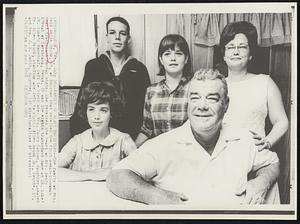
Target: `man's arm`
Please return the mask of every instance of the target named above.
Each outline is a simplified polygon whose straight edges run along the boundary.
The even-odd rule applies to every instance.
[[[246,186],[241,186],[239,190],[235,193],[240,196],[242,193],[246,191],[246,203],[249,204],[261,204],[263,203],[268,192],[268,191],[271,187],[276,181],[279,175],[280,171],[279,162],[277,162],[264,167],[263,167],[256,171],[256,178],[252,179],[247,182]]]
[[[94,181],[105,181],[106,177],[110,171],[112,169],[105,169],[101,168],[93,171],[84,172],[82,171],[78,171],[72,170],[68,168],[59,167],[58,170],[58,181],[67,181],[65,182],[72,181],[85,181],[89,180]]]
[[[139,148],[143,143],[149,139],[148,136],[147,137],[144,133],[140,132],[137,137],[135,141],[136,146]]]
[[[141,202],[147,204],[178,204],[188,200],[187,197],[182,194],[170,191],[164,190],[154,186],[146,181],[141,177],[132,171],[127,169],[116,169],[111,171],[107,178],[107,186],[113,193],[119,197],[130,200],[135,201]]]

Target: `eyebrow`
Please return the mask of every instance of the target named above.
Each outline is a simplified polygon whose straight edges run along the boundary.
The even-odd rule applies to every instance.
[[[116,31],[116,29],[112,28],[111,28],[107,30],[109,31],[107,32],[112,31]],[[123,32],[127,33],[127,30],[123,29],[125,30],[121,29],[123,30],[119,30],[119,32]]]
[[[216,96],[220,97],[220,94],[218,93],[210,93],[212,94],[208,94],[208,96]]]
[[[237,45],[245,45],[249,43],[247,42],[242,42],[244,43],[240,43]],[[226,45],[228,46],[235,46],[235,44],[231,43],[229,44]]]
[[[104,105],[99,108],[109,108],[109,106],[105,105]],[[89,105],[86,107],[93,107],[94,109],[95,105]]]
[[[206,96],[215,96],[220,97],[220,95],[217,91],[216,93],[210,93]],[[192,92],[191,91],[190,96],[193,95],[200,95],[196,92]]]

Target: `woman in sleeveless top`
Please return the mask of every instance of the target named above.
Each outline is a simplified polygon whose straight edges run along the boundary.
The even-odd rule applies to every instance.
[[[228,24],[224,29],[221,35],[220,42],[221,52],[227,69],[223,73],[227,74],[228,92],[230,99],[229,108],[225,115],[223,123],[227,125],[242,127],[247,128],[253,135],[260,150],[265,149],[269,149],[284,135],[288,128],[288,120],[284,108],[279,88],[271,78],[267,75],[261,74],[257,75],[248,72],[248,64],[253,58],[256,51],[257,43],[257,32],[255,27],[249,22],[242,21]],[[272,129],[266,136],[265,129],[265,120],[268,115],[272,124]]]

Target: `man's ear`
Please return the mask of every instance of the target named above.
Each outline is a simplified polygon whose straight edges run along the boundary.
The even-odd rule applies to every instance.
[[[107,32],[105,36],[106,38],[106,43],[108,43],[108,36]]]
[[[224,113],[226,113],[230,102],[230,99],[228,95],[225,101],[225,109]]]
[[[129,44],[130,43],[132,39],[130,35],[129,35],[127,40],[127,44]]]

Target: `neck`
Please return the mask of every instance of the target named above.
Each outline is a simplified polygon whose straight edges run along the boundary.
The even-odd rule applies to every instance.
[[[229,80],[234,81],[239,81],[245,79],[245,78],[247,74],[247,69],[245,68],[246,69],[236,70],[232,69],[228,69],[228,76]]]
[[[192,132],[197,142],[211,155],[213,152],[219,137],[220,133],[220,128],[218,128],[209,132],[205,133],[200,133],[193,130],[193,128],[192,127]]]
[[[105,128],[99,131],[92,130],[92,134],[93,138],[97,141],[105,139],[108,135],[109,135],[110,131],[108,127],[106,128]]]
[[[178,85],[182,77],[182,73],[178,75],[172,75],[166,74],[166,82],[168,86],[171,90],[174,90]]]
[[[122,52],[123,53],[117,53],[110,51],[110,59],[113,64],[118,66],[122,65],[125,60],[126,56],[126,54]]]

